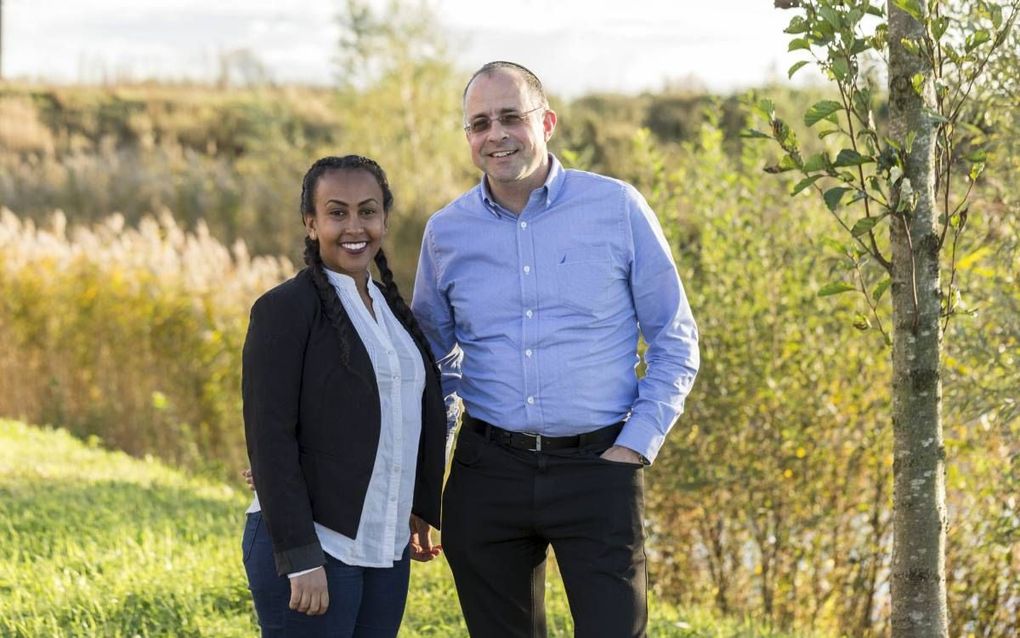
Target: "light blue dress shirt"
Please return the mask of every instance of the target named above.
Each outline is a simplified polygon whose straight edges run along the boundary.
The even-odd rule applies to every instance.
[[[459,395],[470,415],[510,430],[557,436],[578,434],[627,419],[616,442],[653,461],[683,406],[699,367],[697,329],[669,247],[653,211],[635,188],[621,181],[586,172],[566,169],[550,154],[551,169],[543,186],[535,190],[519,216],[499,205],[491,198],[484,176],[480,184],[429,218],[424,235],[412,306],[440,364],[446,396]],[[639,331],[647,343],[645,376],[637,378]]]

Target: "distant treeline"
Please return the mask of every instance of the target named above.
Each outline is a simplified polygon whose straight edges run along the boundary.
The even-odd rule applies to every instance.
[[[95,222],[116,211],[131,225],[147,215],[170,211],[179,223],[192,230],[201,219],[221,242],[243,239],[254,254],[286,255],[298,261],[302,233],[297,207],[302,173],[315,158],[328,154],[360,153],[376,157],[389,173],[397,197],[396,264],[399,280],[410,282],[424,219],[478,179],[462,136],[459,97],[463,79],[443,65],[425,66],[404,82],[382,82],[366,91],[295,88],[216,89],[203,86],[152,85],[95,87],[0,85],[0,203],[22,216],[42,220],[59,208],[73,223]],[[709,115],[733,151],[738,150],[746,123],[745,95],[723,96],[677,92],[636,96],[590,95],[568,102],[552,98],[561,119],[551,147],[569,164],[635,181],[646,168],[634,165],[631,148],[639,130],[648,130],[655,144],[667,149],[694,140]],[[811,98],[812,94],[771,88],[792,105]]]

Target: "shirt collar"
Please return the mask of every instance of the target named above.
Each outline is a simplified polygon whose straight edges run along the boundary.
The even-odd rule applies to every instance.
[[[324,267],[323,269],[328,279],[333,286],[337,288],[348,292],[356,297],[360,294],[358,290],[357,285],[353,277],[345,274],[334,271]],[[370,297],[375,301],[374,286],[370,285],[368,286]],[[368,271],[366,271],[366,277],[371,281]]]
[[[553,154],[549,152],[549,171],[546,179],[541,188],[545,197],[545,206],[548,207],[556,198],[562,188],[565,176],[565,172],[560,162]],[[480,181],[480,195],[485,206],[491,213],[498,216],[500,207],[498,203],[493,198],[489,189],[486,176],[483,174]]]

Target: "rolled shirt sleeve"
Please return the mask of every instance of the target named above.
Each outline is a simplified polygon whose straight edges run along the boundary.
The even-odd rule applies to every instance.
[[[650,461],[654,461],[672,425],[683,410],[684,402],[692,387],[700,364],[697,327],[668,244],[656,216],[642,196],[629,185],[624,188],[625,206],[629,220],[632,261],[629,280],[640,331],[647,345],[644,355],[645,374],[638,384],[638,395],[633,404],[631,414],[616,443],[637,452]]]

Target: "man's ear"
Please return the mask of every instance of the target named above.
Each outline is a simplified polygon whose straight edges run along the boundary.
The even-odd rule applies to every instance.
[[[543,116],[543,124],[544,136],[546,143],[550,140],[553,134],[557,121],[557,114],[551,110],[546,110]]]

